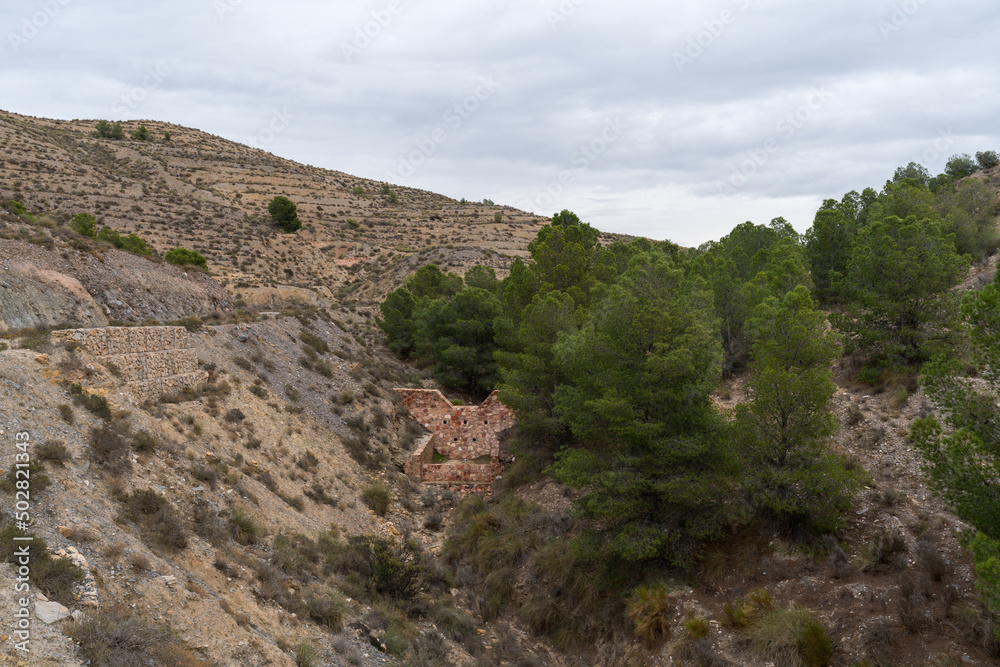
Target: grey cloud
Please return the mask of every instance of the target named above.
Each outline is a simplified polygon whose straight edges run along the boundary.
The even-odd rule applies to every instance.
[[[990,56],[1000,20],[990,0],[803,3],[790,0],[726,0],[653,4],[628,0],[611,5],[590,0],[487,2],[459,5],[441,0],[398,0],[394,14],[387,0],[346,7],[307,0],[183,0],[171,4],[106,0],[15,0],[0,7],[0,80],[12,111],[53,118],[113,117],[115,100],[143,85],[144,68],[166,62],[170,74],[128,111],[128,118],[150,118],[181,123],[248,143],[278,110],[288,110],[296,118],[264,148],[279,155],[372,178],[385,179],[438,127],[448,135],[402,182],[459,197],[488,198],[544,213],[570,207],[599,227],[695,244],[721,235],[746,218],[761,222],[782,214],[804,230],[822,199],[885,182],[896,166],[926,156],[929,169],[940,170],[949,154],[1000,147],[996,122],[998,66]],[[612,118],[624,118],[628,128],[581,170],[573,161]],[[494,77],[501,86],[455,126],[445,119],[448,111],[475,93],[478,77]],[[59,11],[15,52],[9,41],[45,2],[59,4]],[[780,123],[802,107],[817,88],[833,95],[791,131]],[[573,177],[557,196],[539,196],[568,169]],[[946,151],[929,152],[939,132],[950,129],[954,138]],[[736,173],[746,179],[725,198],[718,191]],[[675,55],[696,54],[679,72]],[[367,46],[359,49],[353,40],[367,29]],[[350,59],[344,56],[344,44],[359,50]]]

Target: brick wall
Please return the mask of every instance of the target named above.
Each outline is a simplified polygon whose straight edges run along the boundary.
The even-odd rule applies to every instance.
[[[424,475],[424,466],[430,464],[433,451],[433,434],[429,433],[417,440],[417,446],[413,454],[410,458],[404,465],[404,471],[409,475],[422,479]]]
[[[439,452],[451,459],[470,460],[486,455],[499,458],[499,444],[498,433],[512,426],[515,420],[508,408],[501,403],[494,391],[480,406],[454,406],[437,390],[415,389],[396,389],[413,418],[436,436],[434,445]]]
[[[426,482],[447,482],[471,484],[490,484],[501,471],[499,434],[515,424],[511,411],[498,400],[497,392],[493,392],[480,406],[455,406],[437,390],[415,389],[396,389],[413,418],[428,430],[430,437],[418,444],[417,450],[405,466],[406,472]],[[434,450],[452,460],[446,463],[431,463]],[[471,461],[486,456],[490,457],[488,463],[472,463]]]
[[[187,332],[183,327],[113,327],[56,331],[51,334],[54,342],[74,342],[82,346],[103,365],[113,364],[119,371],[129,391],[140,401],[155,399],[164,394],[179,392],[198,385],[207,379],[207,373],[198,370],[197,359]]]

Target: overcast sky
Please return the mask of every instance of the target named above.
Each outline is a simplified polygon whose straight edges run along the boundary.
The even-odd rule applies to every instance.
[[[598,228],[694,245],[725,235],[735,224],[783,216],[804,232],[821,200],[868,186],[879,188],[898,166],[916,160],[938,174],[952,154],[1000,148],[1000,60],[997,56],[1000,11],[995,0],[730,0],[643,2],[636,0],[377,0],[353,3],[298,0],[4,0],[0,7],[0,109],[50,118],[154,119],[190,126],[305,163],[474,200],[486,199],[547,215],[567,207]]]

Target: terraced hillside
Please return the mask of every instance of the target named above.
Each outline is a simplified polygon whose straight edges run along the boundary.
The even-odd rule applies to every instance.
[[[122,233],[136,232],[161,252],[180,246],[202,252],[226,289],[252,300],[267,301],[279,285],[278,296],[310,299],[297,290],[305,289],[340,302],[375,302],[400,283],[410,271],[432,259],[459,272],[477,263],[490,264],[502,274],[514,257],[527,255],[527,245],[545,220],[506,206],[459,202],[442,195],[395,185],[387,195],[381,183],[294,162],[196,130],[166,123],[144,121],[153,141],[109,140],[93,136],[96,120],[59,121],[28,117],[0,111],[0,181],[3,197],[21,201],[32,211],[90,212],[99,222]],[[282,234],[272,226],[265,207],[276,194],[295,200],[303,227],[297,234]],[[137,121],[125,124],[126,137],[141,124]]]

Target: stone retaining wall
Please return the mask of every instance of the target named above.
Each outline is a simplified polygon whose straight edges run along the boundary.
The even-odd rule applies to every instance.
[[[153,400],[165,394],[180,392],[194,387],[206,381],[208,374],[198,369],[197,358],[186,329],[182,327],[157,326],[153,327],[115,327],[54,331],[51,336],[53,342],[76,343],[83,347],[103,365],[115,367],[130,392],[140,401]]]

